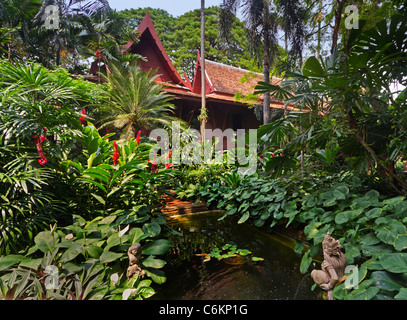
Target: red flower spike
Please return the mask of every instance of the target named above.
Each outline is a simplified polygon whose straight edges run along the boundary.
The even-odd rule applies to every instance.
[[[165,169],[174,168],[174,165],[171,163],[169,163],[165,165]]]
[[[42,156],[39,160],[38,158],[38,163],[41,165],[45,165],[47,162],[47,158],[44,156]]]
[[[250,145],[246,144],[246,149],[249,150],[249,146]]]
[[[113,156],[113,163],[115,166],[119,164],[118,160],[120,156],[117,143],[116,144],[116,140],[113,145],[114,149]]]
[[[41,165],[45,165],[47,162],[47,158],[44,156],[41,144],[44,140],[43,139],[44,137],[46,141],[46,139],[42,134],[40,139],[35,135],[32,136],[32,137],[36,145],[37,150],[38,154],[40,157],[40,159],[38,159],[38,163]]]
[[[40,139],[41,143],[47,140],[47,138],[42,134],[41,133]]]
[[[139,145],[141,137],[140,138],[141,133],[141,129],[140,132],[139,130],[136,138],[137,145]]]
[[[80,118],[80,120],[81,124],[86,126],[87,125],[86,116],[86,110],[84,109],[82,109],[82,114]]]

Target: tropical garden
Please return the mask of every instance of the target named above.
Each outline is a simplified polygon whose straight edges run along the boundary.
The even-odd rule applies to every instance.
[[[406,112],[407,36],[406,5],[399,0],[357,3],[358,16],[347,17],[346,7],[351,1],[266,0],[248,1],[220,1],[219,6],[206,9],[208,59],[264,73],[266,78],[253,89],[253,95],[281,100],[287,108],[278,112],[263,109],[264,124],[257,129],[258,162],[255,174],[245,175],[232,164],[171,164],[171,153],[149,156],[156,143],[143,134],[143,129],[170,128],[174,119],[172,99],[156,81],[155,71],[145,72],[137,65],[142,56],[122,54],[121,46],[129,40],[137,41],[135,30],[147,9],[112,10],[107,1],[61,1],[53,3],[58,9],[59,29],[44,28],[42,16],[49,2],[38,0],[0,0],[0,299],[126,300],[151,298],[166,281],[167,254],[182,234],[169,224],[160,207],[162,197],[170,191],[182,199],[205,201],[208,207],[224,210],[220,219],[234,219],[237,224],[251,224],[267,232],[289,228],[303,231],[306,240],[297,239],[294,251],[301,257],[300,272],[310,273],[312,263],[322,252],[322,241],[328,231],[343,244],[347,264],[358,266],[358,288],[347,288],[342,281],[333,291],[334,299],[407,299],[407,200],[407,175],[404,165],[407,155],[407,116]],[[200,9],[175,18],[163,10],[149,8],[158,32],[180,74],[191,75],[200,43]],[[83,79],[96,52],[102,57],[107,66],[102,83],[94,83]],[[143,273],[130,278],[125,274],[130,261],[126,251],[135,243],[142,245],[138,257]],[[283,77],[281,85],[272,85],[268,80],[270,75]],[[357,17],[357,27],[349,27],[350,19],[354,24]]]

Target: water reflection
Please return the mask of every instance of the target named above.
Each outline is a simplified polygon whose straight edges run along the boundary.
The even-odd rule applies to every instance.
[[[165,269],[168,281],[158,289],[155,299],[180,299],[191,300],[195,299],[218,300],[227,300],[302,299],[316,299],[316,292],[310,291],[313,281],[309,275],[302,275],[299,271],[301,257],[297,256],[292,250],[273,239],[267,234],[254,227],[245,224],[239,225],[234,220],[228,219],[219,222],[216,216],[202,216],[176,223],[173,227],[182,233],[182,237],[174,238],[175,244],[166,259],[168,263]],[[251,250],[253,256],[265,258],[264,260],[255,262],[249,258],[242,264],[229,264],[222,260],[213,259],[204,263],[204,257],[195,255],[202,253],[209,253],[212,248],[220,248],[227,243],[236,244],[238,248]]]

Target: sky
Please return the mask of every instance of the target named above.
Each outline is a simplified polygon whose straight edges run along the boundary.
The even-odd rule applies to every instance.
[[[187,12],[192,10],[201,8],[201,0],[110,0],[109,3],[112,8],[117,10],[117,11],[125,9],[138,8],[140,7],[143,8],[147,7],[163,9],[173,16],[177,17]],[[205,0],[205,7],[216,6],[221,4],[223,0]]]

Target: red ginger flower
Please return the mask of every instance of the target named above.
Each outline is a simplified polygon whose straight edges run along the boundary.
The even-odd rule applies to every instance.
[[[157,156],[156,152],[154,152],[153,155],[153,159],[152,163],[151,172],[155,171],[157,168],[156,156]]]
[[[172,163],[168,163],[165,165],[165,169],[168,169],[172,167],[173,169],[174,165]],[[169,149],[169,152],[166,158],[168,160],[170,159],[172,152],[171,154],[171,149]]]
[[[43,154],[39,160],[38,158],[38,163],[41,165],[45,165],[47,163],[47,159]]]
[[[86,110],[84,109],[82,109],[82,114],[80,118],[80,120],[81,124],[86,126],[87,125],[86,116]]]
[[[42,139],[43,135],[41,135],[41,138],[39,138],[35,135],[32,136],[32,137],[36,145],[37,150],[38,154],[40,157],[40,159],[38,159],[38,163],[41,165],[45,165],[47,162],[47,158],[44,156],[41,144],[43,141]]]
[[[117,143],[116,142],[115,140],[113,147],[114,147],[113,158],[113,163],[115,166],[119,164],[118,160],[120,156]]]
[[[140,138],[141,132],[141,130],[139,130],[136,138],[137,145],[139,145],[141,137]]]

